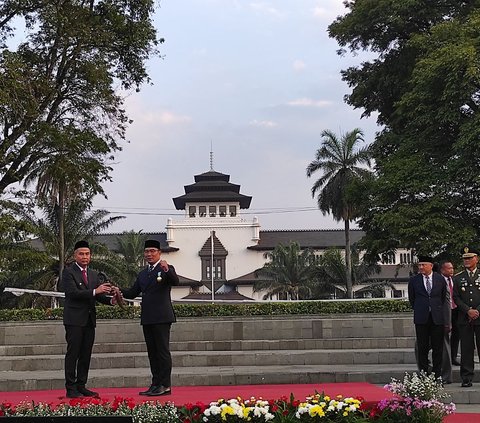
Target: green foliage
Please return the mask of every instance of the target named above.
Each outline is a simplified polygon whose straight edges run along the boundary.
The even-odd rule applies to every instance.
[[[480,209],[477,204],[480,193],[480,180],[478,139],[480,134],[479,104],[480,69],[479,65],[480,42],[480,12],[476,2],[440,0],[434,6],[417,1],[369,0],[346,2],[349,12],[330,25],[329,32],[339,43],[344,54],[347,48],[354,52],[365,49],[377,55],[372,59],[342,72],[343,78],[353,90],[345,99],[352,107],[363,108],[365,116],[376,113],[383,128],[377,135],[372,147],[377,178],[363,191],[368,206],[362,213],[360,225],[367,233],[364,245],[373,253],[392,250],[400,246],[413,249],[420,253],[441,253],[456,255],[460,246],[478,238],[480,234]]]
[[[385,314],[411,312],[409,301],[395,300],[358,300],[356,301],[319,301],[271,302],[251,304],[174,304],[174,309],[177,317],[214,317],[237,316],[270,316],[293,315],[322,315],[360,313],[369,314],[380,313]],[[63,308],[56,309],[20,309],[0,310],[0,321],[20,321],[61,319]],[[140,317],[140,307],[127,306],[123,308],[100,305],[97,308],[97,318],[104,319],[135,319]]]
[[[24,179],[36,164],[43,162],[67,140],[79,145],[93,147],[94,155],[88,156],[95,167],[93,174],[100,178],[108,178],[108,162],[112,162],[113,154],[121,149],[119,142],[124,139],[128,118],[123,107],[123,95],[115,92],[116,85],[128,90],[133,88],[138,90],[141,84],[149,81],[145,64],[150,55],[155,54],[158,41],[152,19],[154,0],[100,0],[82,1],[78,0],[57,2],[49,0],[26,1],[5,0],[0,6],[0,195],[9,186]],[[4,42],[13,35],[20,37],[22,31],[16,31],[15,25],[24,26],[25,39],[20,41],[15,51]],[[86,160],[87,154],[78,158]]]
[[[313,251],[308,249],[301,250],[298,243],[293,242],[286,246],[280,244],[274,248],[273,252],[268,252],[263,255],[268,259],[267,263],[260,269],[256,271],[256,276],[260,278],[254,285],[254,292],[265,291],[264,300],[273,296],[277,296],[282,299],[293,299],[293,300],[310,298],[310,291],[309,282],[313,274],[316,259]]]

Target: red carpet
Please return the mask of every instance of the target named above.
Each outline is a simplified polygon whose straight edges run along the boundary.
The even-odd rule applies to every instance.
[[[393,397],[391,393],[380,387],[366,383],[332,383],[330,384],[315,384],[293,385],[289,384],[269,385],[208,386],[194,386],[172,387],[172,395],[157,397],[147,397],[138,395],[140,388],[101,388],[95,389],[102,399],[112,400],[116,397],[131,398],[136,402],[156,400],[163,403],[171,402],[178,406],[188,403],[202,402],[207,403],[221,398],[228,399],[240,396],[245,399],[252,396],[265,399],[275,399],[292,394],[298,399],[302,399],[316,392],[323,392],[330,396],[341,395],[345,397],[363,396],[365,402],[372,404],[386,398]],[[55,404],[68,401],[63,390],[53,390],[49,391],[28,391],[6,392],[0,393],[0,402],[8,402],[15,404],[24,401],[42,402]],[[460,413],[446,417],[445,423],[480,423],[480,414]]]

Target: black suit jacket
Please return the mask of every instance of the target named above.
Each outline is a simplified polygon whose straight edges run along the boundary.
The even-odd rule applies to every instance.
[[[95,305],[96,301],[106,304],[110,304],[110,298],[102,294],[93,296],[93,289],[100,285],[97,272],[87,267],[87,273],[88,287],[84,284],[81,271],[77,264],[73,263],[71,266],[64,269],[62,277],[62,286],[65,293],[65,302],[63,316],[64,325],[81,326],[87,326],[90,320],[94,327],[96,324],[96,312]]]
[[[447,300],[447,288],[444,277],[437,273],[432,272],[432,290],[429,296],[425,288],[422,274],[418,274],[410,278],[408,286],[408,297],[414,312],[414,324],[426,324],[428,320],[430,311],[435,325],[450,325],[448,317],[450,304]]]
[[[164,272],[158,264],[150,273],[146,268],[139,273],[133,286],[129,290],[123,289],[121,290],[124,297],[130,299],[137,297],[140,293],[142,294],[141,313],[141,325],[147,324],[172,323],[176,321],[176,318],[171,301],[171,286],[179,284],[179,279],[173,266],[169,265],[169,272]],[[161,278],[160,282],[157,278]]]

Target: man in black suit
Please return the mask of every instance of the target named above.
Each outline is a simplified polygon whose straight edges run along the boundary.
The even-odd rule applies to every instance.
[[[471,387],[474,374],[474,352],[476,343],[477,352],[480,357],[480,273],[477,268],[479,251],[467,246],[463,248],[461,253],[465,270],[455,276],[453,292],[454,300],[459,310],[457,319],[460,335],[461,354],[460,369],[460,374],[462,381],[461,387]]]
[[[444,278],[439,274],[433,271],[433,258],[425,256],[418,256],[418,269],[419,273],[411,278],[408,285],[408,297],[414,312],[414,321],[416,333],[416,340],[418,348],[418,369],[429,374],[428,355],[431,346],[432,351],[432,369],[436,378],[440,378],[441,374],[444,336],[444,331],[450,329],[447,295],[447,289]]]
[[[133,286],[129,290],[121,289],[123,297],[133,299],[142,293],[141,314],[141,323],[146,344],[152,377],[151,386],[145,391],[139,393],[140,395],[155,396],[171,394],[171,380],[172,360],[169,347],[171,324],[175,322],[176,318],[171,301],[171,286],[179,284],[179,279],[173,266],[169,265],[165,260],[161,260],[160,242],[155,240],[149,240],[145,241],[144,256],[149,266],[139,273]]]
[[[62,283],[65,294],[65,301],[63,319],[66,335],[67,349],[65,357],[65,378],[66,394],[67,398],[89,397],[98,396],[98,394],[86,388],[92,350],[95,338],[96,316],[95,301],[107,304],[112,304],[116,302],[105,295],[111,293],[111,287],[109,283],[100,284],[97,273],[88,267],[91,257],[88,241],[78,241],[74,248],[74,257],[75,261],[71,266],[64,269],[62,279]]]

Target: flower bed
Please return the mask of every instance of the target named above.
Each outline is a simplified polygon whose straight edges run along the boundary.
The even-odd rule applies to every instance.
[[[297,399],[292,396],[271,400],[257,398],[241,399],[243,398],[221,399],[207,404],[201,403],[177,405],[152,401],[136,403],[131,399],[118,397],[111,401],[93,398],[72,399],[67,402],[56,405],[45,403],[25,402],[15,405],[7,403],[0,404],[0,416],[25,416],[29,417],[62,416],[130,416],[135,423],[281,423],[321,422],[360,423],[372,422],[389,423],[415,422],[422,423],[441,423],[445,415],[455,412],[454,403],[446,404],[442,402],[446,396],[442,386],[431,376],[412,374],[406,374],[402,382],[392,379],[392,383],[385,387],[398,397],[380,401],[377,405],[369,406],[360,398],[337,396],[333,398],[322,393],[316,393],[302,400]]]

